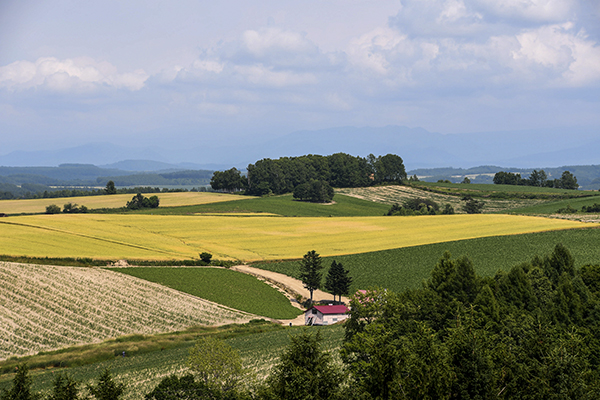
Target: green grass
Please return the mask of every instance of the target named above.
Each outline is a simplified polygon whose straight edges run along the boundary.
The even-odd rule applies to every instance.
[[[581,212],[582,206],[591,206],[595,203],[600,203],[600,198],[596,196],[593,197],[575,198],[544,203],[532,206],[517,208],[509,210],[510,213],[519,214],[552,214],[556,213],[558,209],[567,207],[567,204]],[[584,216],[590,214],[578,212],[578,215]]]
[[[478,274],[485,276],[491,276],[501,269],[505,270],[522,262],[530,261],[533,256],[549,254],[557,243],[562,243],[572,252],[577,267],[587,264],[600,264],[600,229],[576,229],[526,234],[490,237],[433,244],[374,252],[324,258],[325,276],[332,260],[340,262],[348,269],[353,280],[351,291],[377,286],[396,291],[401,291],[420,287],[423,281],[429,278],[430,272],[446,250],[455,258],[466,255],[471,259]],[[286,274],[297,278],[299,262],[295,261],[258,263],[252,266]]]
[[[105,361],[71,368],[50,369],[38,371],[32,371],[33,387],[34,392],[47,393],[52,387],[52,383],[57,373],[66,372],[84,385],[93,383],[104,369],[109,368],[113,375],[115,381],[124,383],[127,387],[124,400],[135,399],[143,399],[144,394],[152,390],[160,381],[164,377],[172,373],[182,375],[187,372],[185,365],[190,349],[194,344],[193,340],[182,342],[179,346],[141,354],[131,354],[124,358],[120,356],[114,356]],[[214,333],[204,333],[217,335],[239,351],[245,367],[251,369],[260,378],[268,374],[270,367],[278,362],[278,358],[289,343],[290,335],[295,335],[307,328],[299,327],[271,329],[261,324],[257,324],[264,328],[262,332],[254,327],[245,333],[241,332],[234,332],[229,334],[218,331]],[[336,351],[343,341],[344,330],[342,325],[335,325],[326,327],[310,327],[311,332],[319,331],[324,339],[322,343],[324,349],[330,351]],[[12,374],[0,375],[0,388],[8,389],[11,385]],[[233,325],[226,330],[236,330]]]
[[[138,213],[159,215],[180,215],[200,213],[269,213],[284,216],[319,217],[358,216],[382,216],[388,211],[389,206],[338,194],[333,197],[334,204],[323,204],[294,201],[291,194],[286,195],[274,196],[216,203],[176,207],[160,207],[156,209],[140,211]]]
[[[293,319],[302,312],[291,305],[289,301],[282,293],[254,277],[246,274],[226,269],[212,268],[171,268],[151,267],[147,268],[115,268],[111,270],[161,284],[174,289],[230,307],[239,310],[270,318],[283,319]]]
[[[442,183],[421,182],[411,183],[411,187],[421,188],[427,190],[434,190],[448,194],[463,195],[470,194],[473,196],[486,196],[504,198],[516,197],[517,198],[572,198],[590,196],[598,196],[600,193],[595,192],[559,189],[543,187],[524,186],[514,185],[476,184]]]

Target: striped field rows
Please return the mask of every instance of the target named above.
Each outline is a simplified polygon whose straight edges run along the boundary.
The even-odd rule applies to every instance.
[[[122,274],[101,269],[30,265],[10,263],[0,263],[0,359],[16,356],[33,354],[43,350],[50,350],[78,344],[98,342],[110,338],[134,333],[147,334],[180,330],[196,325],[212,325],[249,321],[254,316],[236,311],[159,285]]]

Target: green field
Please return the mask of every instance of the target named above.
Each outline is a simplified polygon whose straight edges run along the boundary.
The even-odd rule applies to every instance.
[[[271,196],[259,198],[246,198],[239,196],[244,201],[229,201],[207,204],[200,204],[192,206],[172,207],[140,211],[140,213],[159,215],[174,215],[204,213],[216,214],[229,213],[261,213],[274,214],[282,216],[299,217],[378,216],[384,215],[388,211],[389,207],[385,205],[337,194],[333,198],[333,204],[325,204],[294,201],[291,194],[276,196]]]
[[[378,286],[400,291],[419,287],[424,280],[429,278],[430,272],[445,251],[450,251],[454,258],[466,255],[471,259],[478,274],[485,276],[490,276],[500,269],[506,270],[522,262],[530,261],[533,256],[549,254],[557,243],[562,243],[572,252],[577,267],[587,264],[600,264],[600,229],[578,229],[480,238],[439,243],[373,252],[324,258],[324,264],[327,270],[332,260],[340,262],[348,269],[353,280],[351,291]],[[281,273],[298,278],[298,262],[289,261],[285,262],[256,263],[252,266]]]
[[[187,342],[178,347],[149,353],[125,357],[118,356],[111,360],[84,366],[65,369],[51,369],[40,371],[34,371],[31,375],[33,379],[33,391],[46,393],[51,389],[53,380],[58,372],[67,372],[84,385],[94,383],[99,374],[106,368],[110,369],[116,381],[123,383],[128,387],[123,400],[143,399],[144,394],[152,390],[160,381],[164,377],[173,373],[180,375],[186,374],[187,369],[185,365],[189,350],[194,342]],[[242,357],[244,365],[256,374],[259,379],[267,376],[271,366],[277,363],[279,356],[289,343],[290,335],[299,334],[305,327],[294,327],[274,331],[270,330],[265,332],[245,335],[239,335],[225,340],[233,347],[237,349]],[[344,332],[342,324],[326,327],[310,327],[311,332],[319,331],[324,339],[322,343],[324,350],[334,351],[340,348],[343,338]],[[0,376],[0,389],[10,387],[11,374]]]
[[[502,193],[507,195],[524,196],[530,195],[535,196],[562,198],[572,197],[599,196],[600,193],[596,192],[573,190],[560,189],[543,187],[512,185],[480,184],[469,184],[434,182],[416,182],[411,184],[412,187],[429,189],[434,189],[450,193],[461,194],[466,194],[470,192],[473,195],[489,195],[495,193]]]
[[[595,197],[576,198],[554,201],[526,207],[516,208],[509,211],[510,213],[519,214],[555,214],[560,208],[564,208],[570,206],[580,211],[583,206],[591,206],[600,203],[600,197],[594,196]],[[593,215],[597,216],[597,214],[584,213],[580,212],[573,215],[576,217],[583,217]]]
[[[115,268],[111,270],[133,276],[169,287],[185,293],[215,302],[235,309],[270,318],[281,319],[293,319],[302,312],[291,305],[290,301],[276,289],[247,274],[225,269],[215,268],[145,268]]]

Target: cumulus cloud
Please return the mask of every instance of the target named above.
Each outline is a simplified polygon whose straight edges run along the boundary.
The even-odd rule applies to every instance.
[[[54,91],[93,90],[101,86],[113,87],[119,89],[140,90],[149,76],[142,70],[126,73],[118,73],[116,68],[108,62],[98,62],[90,58],[82,57],[62,60],[52,57],[41,57],[34,62],[26,61],[17,61],[0,68],[0,86],[13,90],[43,87]]]
[[[572,16],[577,4],[574,0],[510,0],[499,2],[488,0],[404,0],[398,14],[390,20],[389,27],[375,29],[358,37],[349,44],[348,59],[354,67],[380,76],[393,91],[396,85],[416,85],[425,88],[455,87],[460,88],[481,86],[520,90],[524,83],[532,87],[578,87],[600,83],[600,47],[575,22],[564,19]],[[551,23],[556,20],[565,21],[560,23]],[[499,17],[505,18],[502,22],[498,22]],[[529,20],[524,26],[522,20]]]
[[[552,22],[561,21],[569,18],[573,18],[578,2],[575,0],[504,0],[500,1],[496,0],[473,0],[471,3],[474,9],[478,9],[489,17],[497,17],[510,20],[526,20],[538,22]]]

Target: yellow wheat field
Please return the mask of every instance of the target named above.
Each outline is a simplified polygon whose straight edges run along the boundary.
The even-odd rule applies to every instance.
[[[522,216],[488,214],[392,217],[288,218],[283,217],[183,216],[121,215],[77,214],[73,215],[58,214],[0,218],[0,254],[57,257],[83,257],[121,259],[176,259],[197,258],[199,253],[206,251],[221,259],[260,260],[299,258],[309,250],[314,249],[324,256],[358,253],[473,238],[585,227],[594,225],[573,221]]]
[[[117,194],[115,195],[89,196],[62,198],[31,199],[23,200],[0,200],[0,213],[12,214],[27,213],[41,213],[45,212],[47,206],[54,204],[62,208],[65,203],[74,203],[80,205],[85,205],[88,209],[109,208],[115,208],[124,207],[128,201],[132,200],[133,194]],[[155,193],[147,194],[147,196],[155,195],[159,197],[160,205],[168,207],[202,204],[236,200],[241,200],[252,197],[210,192],[180,192],[178,193]]]

